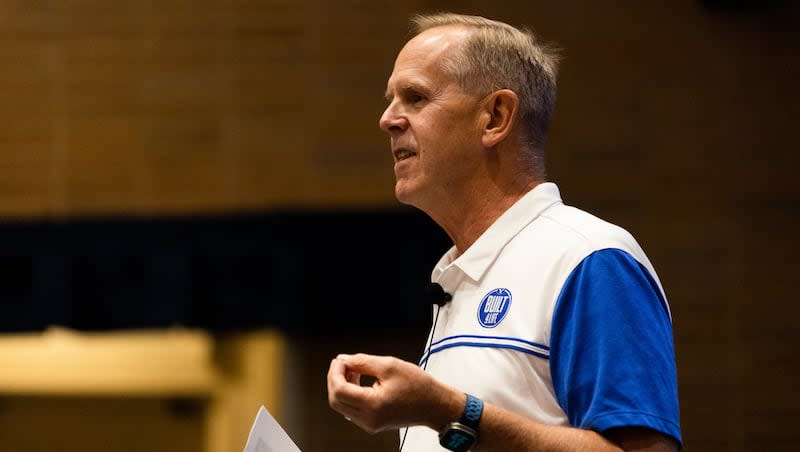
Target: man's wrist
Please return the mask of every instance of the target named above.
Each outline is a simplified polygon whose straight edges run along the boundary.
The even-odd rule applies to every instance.
[[[435,408],[430,411],[430,416],[425,425],[438,432],[448,424],[460,418],[467,400],[466,394],[453,388],[445,387],[439,392],[440,399]]]

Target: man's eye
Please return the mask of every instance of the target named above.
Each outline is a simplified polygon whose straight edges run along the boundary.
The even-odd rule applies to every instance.
[[[410,93],[408,97],[408,100],[412,103],[418,103],[426,99],[425,98],[424,96],[418,93]]]

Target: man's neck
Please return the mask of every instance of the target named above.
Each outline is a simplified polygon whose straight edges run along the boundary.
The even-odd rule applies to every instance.
[[[541,181],[529,180],[511,186],[503,187],[497,186],[485,187],[480,191],[463,193],[458,199],[452,198],[442,205],[448,205],[447,209],[439,209],[435,212],[427,212],[432,219],[443,228],[453,242],[459,255],[468,249],[499,217],[527,193],[540,183]]]

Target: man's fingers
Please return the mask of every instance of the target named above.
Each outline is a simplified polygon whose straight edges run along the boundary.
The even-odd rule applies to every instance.
[[[353,355],[341,354],[337,356],[337,359],[342,360],[345,364],[348,370],[359,374],[372,376],[380,378],[385,375],[390,365],[392,358],[383,356],[378,356],[358,353]]]
[[[347,355],[343,353],[332,360],[328,375],[328,391],[329,403],[332,408],[366,431],[373,433],[405,424],[403,419],[397,419],[398,411],[403,406],[398,406],[397,402],[409,389],[406,384],[402,384],[405,375],[420,378],[412,372],[417,371],[425,375],[417,366],[392,357],[361,354]],[[370,386],[361,386],[359,379],[363,376],[373,377],[377,382]],[[399,377],[401,384],[396,383]]]
[[[356,384],[360,385],[360,380],[361,374],[348,370],[347,369],[345,376],[346,380],[350,383],[352,384]]]
[[[337,403],[344,403],[355,407],[360,405],[368,398],[368,394],[371,389],[367,387],[361,387],[359,383],[360,374],[349,370],[345,361],[337,357],[332,360],[328,374],[328,391],[329,401],[332,407],[337,408]]]

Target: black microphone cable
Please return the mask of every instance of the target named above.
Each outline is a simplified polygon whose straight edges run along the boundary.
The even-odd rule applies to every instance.
[[[452,295],[444,291],[442,287],[437,283],[431,283],[426,288],[426,292],[428,296],[434,299],[433,303],[437,306],[430,335],[429,341],[423,352],[423,357],[424,359],[426,349],[428,352],[428,357],[422,365],[422,370],[425,371],[430,360],[431,356],[430,351],[438,322],[439,313],[443,306],[452,300]],[[402,452],[408,431],[409,427],[405,427],[405,428],[398,452]]]

